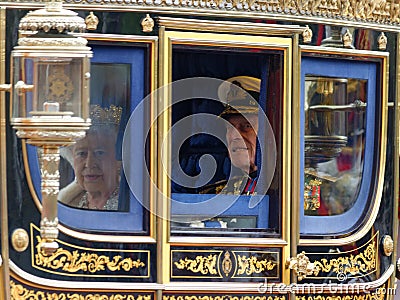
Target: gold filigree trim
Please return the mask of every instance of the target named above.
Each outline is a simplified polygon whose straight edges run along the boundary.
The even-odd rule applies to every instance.
[[[171,262],[172,266],[171,275],[172,278],[221,278],[225,277],[234,278],[277,278],[279,271],[279,252],[251,251],[240,251],[218,250],[213,251],[197,250],[188,250],[172,250],[171,255]]]
[[[337,294],[333,296],[316,295],[298,296],[296,296],[295,300],[381,300],[385,299],[387,294],[387,289],[384,287],[382,287],[377,289],[374,293],[357,294],[353,294],[343,295]]]
[[[60,47],[85,47],[87,44],[87,40],[83,38],[79,37],[73,39],[71,38],[43,38],[23,37],[18,40],[19,47],[20,46],[32,46],[43,47],[47,46]]]
[[[258,260],[260,259],[254,256],[247,257],[244,255],[238,255],[237,257],[238,269],[236,273],[236,275],[242,275],[244,274],[248,275],[257,274],[261,273],[265,271],[270,271],[274,269],[277,265],[277,263],[268,259]]]
[[[200,1],[180,0],[176,1],[168,0],[149,0],[145,2],[134,0],[124,0],[124,6],[129,5],[149,8],[150,6],[163,8],[168,7],[174,8],[199,9],[217,12],[228,12],[232,14],[243,12],[250,12],[268,15],[274,15],[275,19],[280,16],[284,19],[291,18],[307,19],[318,18],[338,20],[345,25],[349,21],[362,24],[365,26],[365,22],[397,26],[400,21],[400,4],[396,2],[384,0],[380,1],[361,0],[355,1],[345,0],[341,1],[333,0],[320,1],[306,0],[295,0],[291,1],[279,0],[208,0]],[[91,0],[65,0],[66,3],[81,4],[85,3],[92,6]],[[110,5],[109,1],[103,0],[99,0],[97,5]]]
[[[194,273],[200,273],[205,275],[208,274],[214,275],[218,274],[216,267],[217,261],[217,255],[215,254],[213,255],[211,254],[207,256],[203,256],[197,255],[194,260],[187,257],[183,258],[185,259],[181,259],[177,262],[173,262],[178,269],[182,269],[190,271]]]
[[[362,248],[353,250],[352,252],[357,254],[353,254],[350,252],[348,256],[344,256],[345,253],[329,254],[327,255],[343,255],[336,258],[329,259],[323,258],[321,260],[313,262],[315,267],[314,272],[314,276],[316,276],[321,272],[333,272],[337,275],[354,275],[367,274],[375,271],[377,264],[376,258],[377,252],[377,248],[376,243],[375,236],[365,248],[363,251]],[[311,256],[311,253],[307,254]]]
[[[130,258],[123,258],[119,254],[111,258],[104,255],[99,255],[95,253],[84,252],[80,253],[76,250],[71,252],[62,248],[56,249],[58,250],[49,256],[45,256],[40,249],[41,238],[37,236],[38,243],[37,247],[37,252],[35,256],[35,262],[37,266],[41,266],[48,269],[58,270],[60,269],[69,273],[75,273],[81,271],[87,271],[93,274],[94,273],[107,269],[113,272],[123,270],[127,272],[134,268],[142,268],[147,265],[139,259],[133,260]]]
[[[284,300],[287,298],[283,295],[276,295],[272,296],[268,295],[259,295],[255,296],[251,295],[245,295],[241,296],[232,294],[234,295],[220,295],[216,296],[210,295],[181,295],[177,296],[173,295],[163,295],[163,300]]]
[[[70,291],[68,292],[46,291],[42,291],[30,289],[20,284],[18,284],[11,280],[10,284],[11,290],[11,299],[15,299],[22,300],[26,299],[45,300],[50,300],[69,299],[73,300],[77,299],[94,300],[99,300],[97,299],[106,300],[123,300],[127,299],[132,300],[152,300],[153,298],[151,294],[143,294],[134,293],[130,294],[114,293],[114,292],[109,294],[103,293],[94,293],[93,291],[83,292],[74,292]]]
[[[100,249],[86,248],[69,244],[57,239],[60,246],[53,254],[47,254],[41,251],[41,237],[35,233],[37,227],[31,223],[31,248],[33,260],[33,267],[49,273],[59,274],[66,276],[80,276],[83,274],[87,277],[112,277],[135,278],[147,278],[151,275],[149,274],[150,260],[150,250],[136,250]]]

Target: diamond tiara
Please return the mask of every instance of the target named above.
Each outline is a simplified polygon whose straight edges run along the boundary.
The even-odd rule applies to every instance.
[[[99,105],[94,105],[91,109],[90,113],[90,117],[93,125],[112,125],[119,126],[121,119],[122,111],[122,107],[119,107],[111,104],[109,108],[103,108]]]

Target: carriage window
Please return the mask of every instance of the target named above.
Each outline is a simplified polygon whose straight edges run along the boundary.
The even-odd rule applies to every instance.
[[[370,62],[334,58],[302,57],[302,105],[304,114],[302,121],[304,128],[302,128],[303,166],[302,178],[300,232],[304,235],[347,234],[368,218],[374,215],[373,204],[380,199],[376,192],[382,183],[383,173],[381,169],[373,167],[382,165],[384,147],[385,119],[384,101],[385,97],[379,84],[383,81],[383,73],[384,60],[369,58]],[[369,195],[375,195],[372,199]]]
[[[201,47],[181,45],[172,45],[172,84],[171,165],[171,232],[175,235],[183,235],[202,234],[224,236],[262,236],[279,233],[281,193],[279,187],[281,175],[281,154],[282,142],[281,121],[283,91],[282,85],[284,58],[283,52],[261,49],[251,49],[220,47]],[[186,91],[188,96],[183,97],[181,89]]]
[[[128,197],[123,194],[121,186],[122,167],[121,148],[121,134],[124,130],[124,119],[123,108],[129,108],[128,100],[130,93],[130,64],[106,63],[91,63],[91,75],[93,82],[91,86],[91,97],[90,116],[92,125],[83,139],[79,140],[75,144],[61,149],[62,164],[61,173],[61,189],[59,195],[59,201],[71,207],[92,210],[127,211],[129,206]]]
[[[139,199],[134,195],[129,187],[122,156],[124,136],[130,116],[148,92],[150,79],[149,72],[146,68],[151,54],[149,46],[144,42],[121,46],[113,45],[109,46],[95,44],[91,45],[94,54],[91,64],[90,116],[92,124],[85,137],[72,146],[62,148],[60,152],[61,156],[60,170],[59,217],[61,223],[80,230],[91,230],[129,232],[144,234],[149,232],[148,213],[144,208],[150,202],[149,198]],[[144,138],[136,141],[136,146],[132,147],[132,153],[141,157],[147,157],[146,150],[138,145],[146,143]],[[143,128],[146,116],[144,111],[137,119],[136,130]],[[142,191],[146,191],[148,186],[143,181],[139,183]],[[140,160],[134,162],[136,168],[140,168],[144,163]]]
[[[305,148],[305,157],[304,210],[306,215],[337,215],[348,211],[354,204],[359,193],[364,162],[366,123],[367,91],[367,81],[350,78],[343,78],[306,76],[305,87],[305,134],[304,138]]]

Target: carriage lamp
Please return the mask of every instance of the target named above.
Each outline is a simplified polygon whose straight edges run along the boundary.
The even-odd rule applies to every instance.
[[[47,1],[44,9],[32,11],[22,18],[19,25],[20,33],[18,44],[11,53],[12,66],[10,91],[11,95],[11,123],[18,137],[25,140],[29,144],[39,147],[41,154],[41,185],[42,207],[40,227],[41,237],[41,249],[46,253],[51,253],[58,248],[56,240],[58,236],[57,200],[59,189],[59,150],[61,146],[67,146],[84,137],[86,130],[90,127],[89,108],[90,58],[93,56],[86,39],[72,35],[74,31],[83,31],[86,27],[85,21],[74,12],[69,10],[63,9],[61,1]]]

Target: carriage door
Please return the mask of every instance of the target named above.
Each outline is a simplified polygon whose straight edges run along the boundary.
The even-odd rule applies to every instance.
[[[177,288],[182,281],[207,281],[207,287],[216,289],[221,282],[237,282],[231,293],[243,288],[240,283],[290,283],[289,269],[285,269],[286,258],[290,256],[291,201],[292,163],[298,160],[297,154],[290,151],[292,138],[291,124],[293,105],[299,100],[292,98],[292,79],[297,75],[292,71],[295,34],[301,31],[299,27],[277,29],[264,24],[250,28],[240,23],[228,22],[223,25],[225,33],[184,32],[177,30],[169,30],[169,18],[160,18],[160,54],[163,60],[160,66],[160,87],[159,95],[162,104],[159,108],[161,140],[159,157],[163,166],[159,177],[164,206],[161,213],[166,230],[163,238],[165,263],[170,272],[164,274],[164,281]],[[244,126],[247,132],[237,139],[242,141],[235,144],[231,135],[239,135]],[[187,22],[184,26],[193,26],[193,30],[204,25]],[[232,34],[240,28],[250,34]],[[256,133],[253,141],[248,132]],[[213,32],[219,32],[217,26]]]
[[[363,283],[376,281],[382,276],[389,277],[392,271],[391,261],[388,245],[391,229],[377,219],[379,214],[393,215],[392,205],[384,199],[383,190],[386,153],[387,109],[387,53],[382,53],[352,50],[304,47],[302,52],[301,79],[301,125],[301,181],[300,230],[299,253],[303,251],[314,265],[314,269],[303,282],[308,283],[326,285],[323,289],[328,290],[332,285],[353,283],[364,293]],[[370,283],[368,292],[375,293],[378,285]]]

